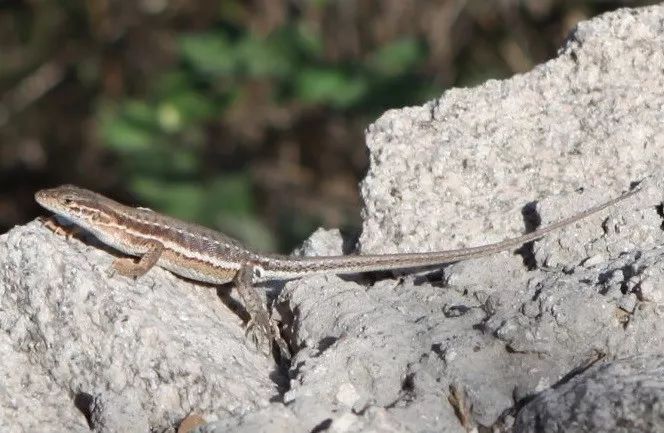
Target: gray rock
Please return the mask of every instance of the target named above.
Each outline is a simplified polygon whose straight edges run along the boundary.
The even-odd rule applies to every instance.
[[[144,433],[149,431],[150,427],[148,423],[146,411],[136,402],[131,400],[136,396],[132,393],[121,396],[106,392],[92,397],[88,408],[90,412],[90,423],[93,427],[94,431],[98,433],[113,433],[117,432],[134,433]]]
[[[664,431],[664,356],[643,356],[617,360],[596,366],[564,383],[543,392],[521,410],[515,424],[515,433],[562,433],[591,432],[620,433],[648,433]]]
[[[246,347],[241,321],[219,299],[214,288],[198,286],[180,279],[162,269],[155,269],[137,282],[117,275],[109,278],[108,273],[113,256],[98,247],[56,236],[37,222],[13,229],[0,239],[0,327],[8,358],[17,361],[2,363],[2,374],[10,379],[0,397],[0,430],[7,432],[34,431],[33,425],[52,427],[52,431],[88,431],[86,415],[96,431],[142,431],[138,428],[148,424],[154,430],[172,428],[189,412],[242,414],[269,404],[269,399],[278,396],[274,363]],[[125,430],[128,418],[136,421],[134,430]],[[64,416],[55,417],[56,409]]]
[[[113,257],[93,242],[61,239],[35,223],[16,228],[0,238],[0,344],[4,350],[0,399],[0,431],[86,431],[90,427],[103,432],[132,425],[168,432],[191,411],[201,414],[207,422],[198,432],[255,431],[286,432],[335,431],[466,432],[485,426],[500,430],[534,431],[540,418],[554,423],[594,416],[590,401],[574,419],[563,407],[538,402],[576,385],[560,381],[596,360],[659,356],[664,339],[662,198],[664,186],[664,5],[635,10],[623,9],[580,24],[554,59],[526,74],[468,89],[453,89],[426,105],[388,112],[367,130],[372,165],[361,187],[366,209],[359,247],[362,253],[448,249],[497,241],[575,213],[618,194],[641,180],[640,195],[515,251],[409,274],[380,273],[370,276],[317,276],[287,283],[279,295],[278,306],[295,353],[287,377],[273,361],[253,351],[244,338],[241,319],[229,309],[235,299],[223,291],[224,304],[211,288],[190,283],[157,268],[136,282],[107,272]],[[337,232],[318,232],[303,249],[308,255],[337,254],[350,248]],[[664,430],[653,387],[635,397],[644,403],[640,413],[627,401],[625,413],[641,414],[653,431]],[[597,386],[597,401],[613,402],[629,386]],[[631,364],[620,383],[638,377],[638,364]],[[612,370],[602,374],[582,376],[606,384]],[[94,404],[80,404],[88,394]],[[615,418],[594,425],[608,427]]]
[[[560,51],[560,56],[529,73],[503,81],[492,81],[473,89],[454,89],[424,106],[390,111],[368,128],[367,138],[372,163],[361,188],[365,203],[361,248],[363,253],[432,250],[477,245],[520,234],[539,218],[542,226],[626,191],[633,182],[649,177],[640,197],[551,235],[519,255],[507,253],[446,267],[441,275],[408,274],[402,281],[384,279],[366,289],[366,283],[332,277],[318,277],[288,284],[282,295],[298,314],[296,377],[285,397],[292,411],[335,421],[347,413],[364,414],[364,407],[384,407],[416,431],[464,431],[448,402],[451,386],[464,391],[472,426],[501,423],[519,401],[548,388],[570,372],[603,354],[618,356],[658,351],[662,344],[661,305],[629,297],[631,311],[625,311],[627,290],[635,275],[657,275],[661,258],[656,247],[662,243],[661,218],[655,207],[662,203],[664,150],[664,10],[661,6],[637,10],[621,10],[581,24]],[[363,424],[353,430],[371,429]]]
[[[273,404],[258,410],[247,413],[241,416],[229,416],[213,423],[200,427],[200,433],[230,432],[239,433],[261,433],[284,432],[301,432],[305,431],[302,424],[287,407],[280,404]]]
[[[631,182],[662,171],[664,139],[664,73],[664,25],[662,21],[662,6],[634,10],[624,9],[579,24],[555,59],[538,66],[530,72],[502,81],[491,80],[476,88],[448,90],[441,98],[421,106],[389,111],[368,128],[367,137],[371,165],[361,187],[365,206],[361,244],[363,252],[434,250],[494,241],[523,230],[522,208],[530,203],[559,195],[553,202],[557,211],[568,212],[572,193],[580,189],[593,189],[603,192],[596,198],[600,200],[627,188]],[[586,195],[583,206],[590,204]]]

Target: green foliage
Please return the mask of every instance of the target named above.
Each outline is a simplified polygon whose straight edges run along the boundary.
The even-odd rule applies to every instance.
[[[411,38],[407,38],[398,40],[379,48],[369,57],[368,64],[375,75],[386,77],[398,77],[407,73],[418,65],[426,55],[423,45]]]
[[[315,104],[328,105],[334,108],[349,108],[357,104],[361,99],[367,95],[369,85],[364,76],[348,74],[335,68],[312,68],[301,71],[298,75],[295,83],[296,89],[295,94],[298,99],[306,103]]]
[[[105,144],[120,153],[127,152],[135,152],[147,150],[151,147],[153,139],[153,135],[151,131],[156,123],[156,119],[153,112],[147,104],[136,101],[129,101],[124,104],[122,112],[116,113],[109,113],[102,117],[102,134]]]
[[[227,39],[223,33],[217,32],[203,33],[183,36],[180,41],[180,50],[181,58],[186,62],[191,65],[195,72],[205,75],[229,75],[234,72],[237,66],[237,59],[235,55],[236,50],[232,43]]]

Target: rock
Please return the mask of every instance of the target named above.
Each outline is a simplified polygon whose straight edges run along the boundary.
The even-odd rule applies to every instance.
[[[521,409],[515,423],[515,433],[555,433],[595,432],[616,433],[647,433],[663,431],[664,422],[664,356],[641,356],[611,361],[595,366],[575,377],[543,392]]]
[[[6,432],[34,431],[31,426],[49,427],[49,431],[89,431],[86,415],[96,431],[145,431],[144,425],[154,430],[172,428],[189,412],[241,414],[267,405],[279,393],[274,362],[247,347],[241,321],[220,300],[214,288],[199,286],[178,278],[164,270],[156,269],[137,281],[116,275],[109,278],[107,272],[114,257],[96,244],[61,238],[35,222],[15,229],[0,237],[0,328],[6,356],[1,371],[8,379],[0,396],[0,430]],[[125,430],[130,420],[135,430]]]
[[[96,396],[92,397],[87,408],[90,413],[90,423],[96,433],[113,433],[117,432],[130,433],[144,433],[149,431],[150,427],[148,423],[147,414],[143,409],[140,404],[132,400],[133,394],[123,395],[116,395],[110,392],[102,392]]]

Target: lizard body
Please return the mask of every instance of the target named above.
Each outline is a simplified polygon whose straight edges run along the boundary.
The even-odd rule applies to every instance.
[[[540,238],[553,231],[594,214],[635,194],[635,190],[535,231],[496,243],[474,247],[444,251],[416,253],[307,257],[296,257],[257,253],[245,247],[239,242],[219,232],[146,209],[127,206],[92,191],[70,185],[64,186],[38,191],[34,197],[40,205],[53,212],[61,223],[74,225],[92,234],[103,243],[127,255],[138,257],[138,262],[129,257],[115,259],[113,266],[121,275],[138,278],[155,265],[162,267],[176,274],[193,280],[215,284],[234,282],[251,317],[249,328],[257,327],[258,333],[278,342],[282,353],[286,350],[284,342],[279,340],[275,326],[252,285],[258,281],[292,279],[314,274],[341,274],[398,269],[418,268],[480,257],[510,249]]]

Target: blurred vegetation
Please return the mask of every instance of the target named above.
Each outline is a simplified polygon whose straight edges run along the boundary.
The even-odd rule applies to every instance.
[[[619,2],[532,0],[501,2],[446,0],[290,0],[157,0],[0,1],[0,232],[38,214],[31,195],[37,188],[70,182],[225,231],[262,250],[287,250],[321,224],[354,228],[359,224],[357,185],[367,165],[363,139],[363,129],[386,109],[418,104],[440,95],[448,87],[474,84],[523,72],[552,56],[576,21],[622,6],[637,6],[655,2]]]

